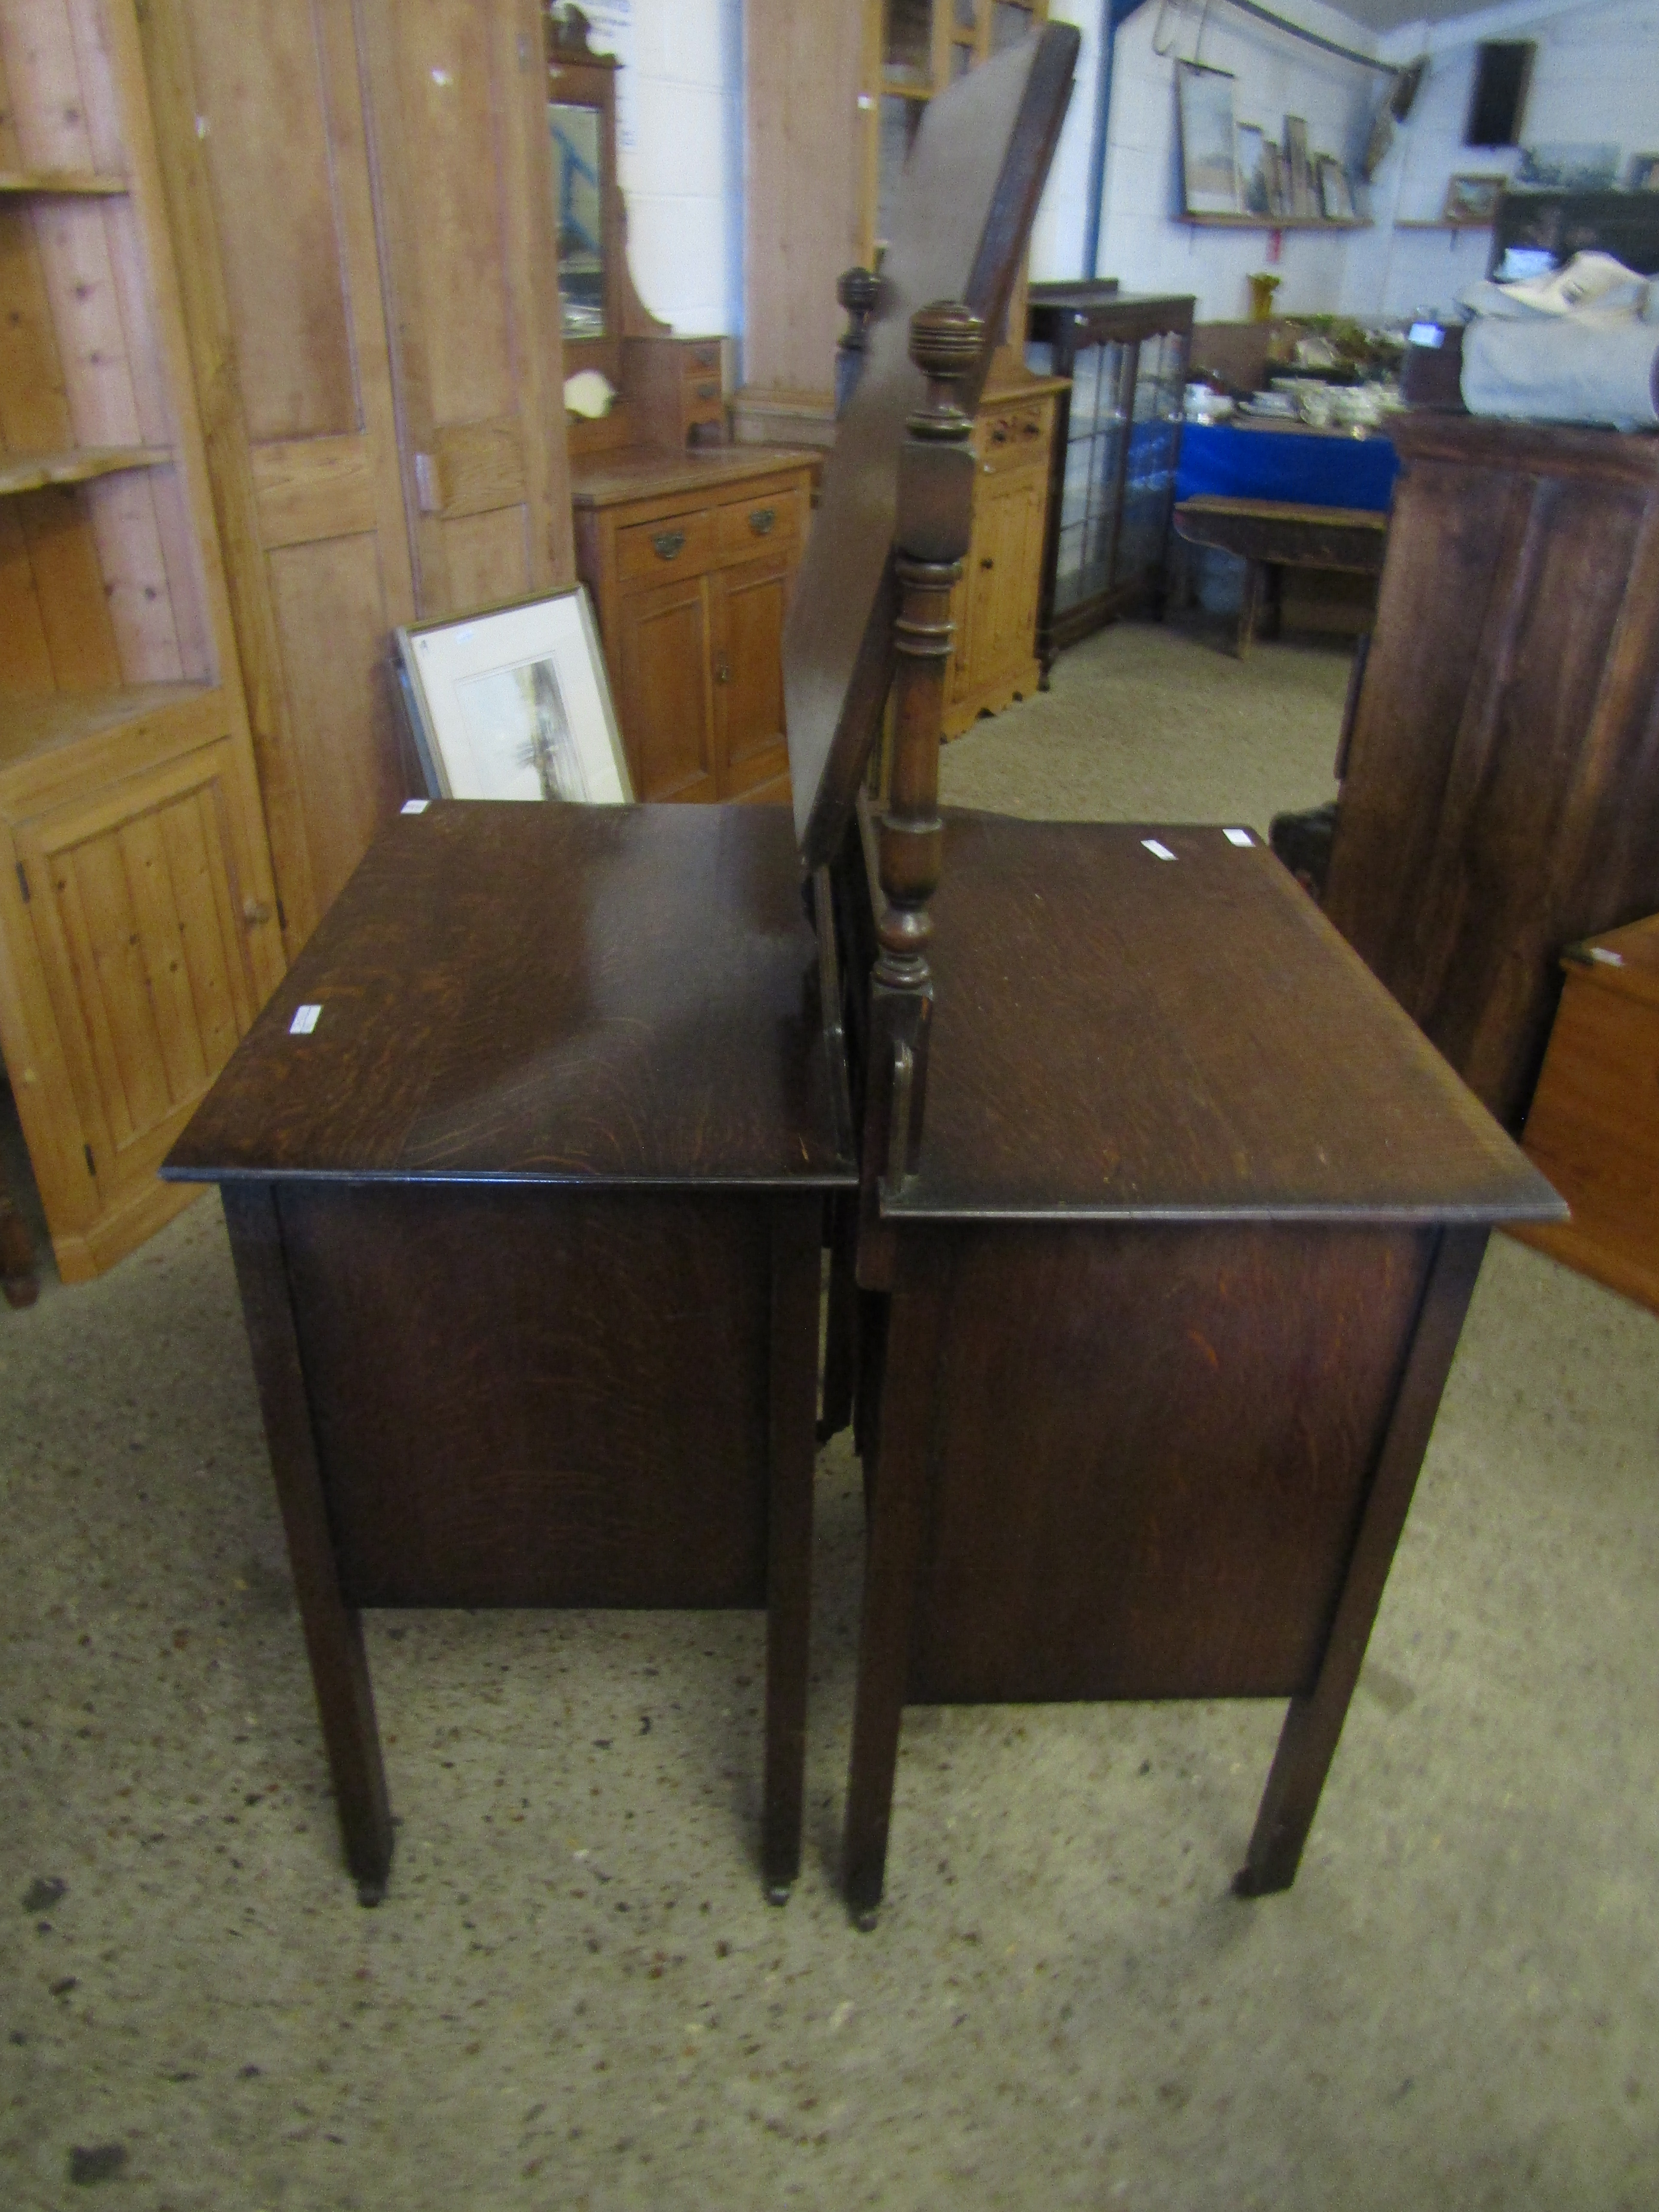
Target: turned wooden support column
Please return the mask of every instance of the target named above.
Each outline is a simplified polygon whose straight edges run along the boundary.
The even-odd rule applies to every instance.
[[[961,304],[937,301],[912,318],[909,353],[928,379],[926,404],[910,417],[900,456],[896,537],[897,599],[890,789],[876,834],[881,898],[871,988],[872,1051],[866,1109],[859,1279],[868,1288],[884,1287],[892,1257],[880,1221],[879,1188],[901,1188],[916,1158],[921,1129],[933,989],[927,951],[933,924],[928,905],[939,878],[943,832],[938,810],[938,753],[953,632],[950,602],[970,538],[974,478],[970,418],[957,403],[957,386],[980,360],[984,332],[981,319]]]
[[[837,343],[835,368],[835,410],[837,420],[844,411],[862,375],[868,348],[867,325],[879,297],[880,279],[870,270],[858,265],[845,271],[836,283],[836,299],[848,317],[848,328]]]
[[[929,379],[926,405],[908,420],[908,436],[900,455],[896,532],[898,608],[895,628],[894,737],[890,799],[879,827],[879,874],[886,905],[878,930],[881,948],[875,971],[877,981],[893,989],[919,990],[930,985],[927,947],[933,927],[927,904],[939,879],[942,834],[938,815],[938,767],[945,684],[953,634],[950,602],[970,540],[974,480],[970,419],[957,403],[957,384],[977,361],[984,332],[980,319],[961,305],[939,302],[919,311],[912,321],[910,356]]]

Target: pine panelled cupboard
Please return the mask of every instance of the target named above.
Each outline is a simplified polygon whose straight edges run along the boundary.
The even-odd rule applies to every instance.
[[[275,890],[173,274],[132,0],[0,0],[0,1042],[63,1279],[80,1281],[109,1266],[166,1219],[189,1194],[156,1181],[155,1170],[284,969]]]

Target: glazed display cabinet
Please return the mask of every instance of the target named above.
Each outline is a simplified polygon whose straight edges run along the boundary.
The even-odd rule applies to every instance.
[[[1113,279],[1033,285],[1030,288],[1025,359],[1030,371],[1070,380],[1058,403],[1038,623],[1037,651],[1045,684],[1055,653],[1133,606],[1161,604],[1194,302],[1191,297],[1120,293]]]

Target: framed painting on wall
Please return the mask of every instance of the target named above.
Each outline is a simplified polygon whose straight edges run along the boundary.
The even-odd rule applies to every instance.
[[[1267,161],[1267,146],[1264,131],[1257,125],[1240,123],[1237,127],[1237,164],[1238,198],[1241,211],[1266,216],[1273,213]]]
[[[1317,157],[1316,172],[1321,210],[1326,220],[1353,222],[1357,216],[1350,180],[1344,165],[1334,156],[1322,155]]]
[[[1320,212],[1313,170],[1310,157],[1305,118],[1286,114],[1283,122],[1286,181],[1287,217],[1295,220],[1316,219]]]
[[[1176,64],[1184,205],[1187,215],[1234,214],[1240,212],[1233,104],[1234,77],[1230,74],[1184,60]]]
[[[582,803],[619,804],[631,801],[631,786],[586,592],[581,586],[566,592],[487,611],[466,617],[398,629],[397,650],[411,712],[412,734],[428,796],[465,799],[560,799]]]

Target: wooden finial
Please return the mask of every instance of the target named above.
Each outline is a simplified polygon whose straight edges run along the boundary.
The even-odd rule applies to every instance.
[[[835,373],[835,410],[838,419],[848,403],[862,374],[868,343],[867,324],[879,297],[880,279],[869,270],[856,266],[844,272],[836,283],[836,299],[849,318],[848,327],[837,343]]]

